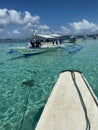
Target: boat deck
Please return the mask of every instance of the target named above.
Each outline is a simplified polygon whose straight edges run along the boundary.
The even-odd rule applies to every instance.
[[[61,73],[57,82],[54,87],[52,92],[44,109],[40,119],[37,125],[36,130],[98,130],[98,102],[93,92],[82,73],[75,71],[65,71]]]

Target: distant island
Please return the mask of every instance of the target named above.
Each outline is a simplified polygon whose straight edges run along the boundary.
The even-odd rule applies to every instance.
[[[26,42],[30,40],[28,39],[0,39],[0,43],[20,43],[18,42],[22,43],[20,42]]]
[[[0,39],[0,43],[18,43],[21,42],[19,43],[25,42],[29,42],[32,38],[18,39],[6,38],[8,39]],[[93,34],[89,35],[74,35],[77,39],[80,38],[84,38],[82,37],[86,36],[86,38],[91,38],[95,39],[98,38],[98,34]],[[64,39],[68,39],[73,35],[61,35],[61,37],[59,38]]]

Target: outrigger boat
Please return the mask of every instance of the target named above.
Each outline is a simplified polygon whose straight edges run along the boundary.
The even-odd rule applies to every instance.
[[[82,49],[84,47],[80,45],[75,43],[76,44],[70,43],[65,43],[61,42],[60,38],[61,36],[56,34],[53,34],[49,35],[36,35],[33,39],[33,43],[31,40],[28,44],[28,46],[20,47],[11,48],[13,49],[8,52],[10,53],[14,51],[17,51],[21,53],[21,54],[25,56],[29,56],[38,54],[46,52],[52,51],[59,48],[60,49],[64,49],[62,50],[66,51],[71,54],[76,52]]]
[[[55,49],[57,49],[58,46],[54,45],[56,46],[48,45],[43,45],[41,46],[37,48],[38,47],[33,47],[33,48],[26,46],[28,47],[18,47],[14,48],[14,50],[20,52],[22,55],[27,56],[28,56],[41,53],[51,51]]]
[[[32,54],[37,54],[45,52],[54,50],[55,49],[60,46],[63,46],[61,47],[66,46],[64,44],[60,44],[59,37],[61,36],[56,34],[52,34],[50,35],[36,35],[33,39],[33,43],[31,40],[28,44],[28,46],[19,47],[11,48],[13,49],[9,52],[16,51],[18,51],[19,52],[25,56],[34,55]]]

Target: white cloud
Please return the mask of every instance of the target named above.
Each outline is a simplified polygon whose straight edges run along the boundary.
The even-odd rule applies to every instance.
[[[69,34],[70,33],[70,29],[66,28],[68,27],[62,26],[61,27],[61,31],[62,29],[61,33],[65,34]]]
[[[38,33],[44,34],[45,33],[49,33],[49,31],[50,27],[46,25],[38,25],[40,24],[36,25],[37,24],[34,25],[30,23],[29,22],[26,26],[25,25],[23,29],[27,31],[29,34]]]
[[[33,27],[33,24],[29,22],[28,24],[27,22],[27,26],[26,24],[25,28],[29,28]]]
[[[29,23],[36,24],[38,24],[40,19],[40,17],[36,15],[37,16],[33,16],[27,11],[25,11],[24,16],[23,16],[21,12],[16,12],[18,11],[14,10],[0,9],[0,28],[3,24],[4,27],[12,24],[21,25],[25,25]]]
[[[50,27],[46,25],[41,25],[37,26],[37,33],[45,34],[49,34],[50,33],[49,29],[50,31]]]
[[[21,33],[17,30],[13,30],[12,33],[16,34],[20,34]]]
[[[74,22],[69,25],[71,26],[73,31],[75,32],[73,33],[82,33],[80,34],[85,33],[89,34],[93,32],[94,33],[95,31],[95,34],[98,30],[98,25],[97,25],[92,22],[91,23],[84,19],[80,22]]]
[[[29,12],[27,11],[23,12],[17,11],[13,9],[13,10],[4,9],[0,9],[0,38],[5,37],[11,37],[12,34],[12,37],[16,36],[16,34],[20,34],[21,37],[24,36],[22,37],[26,36],[26,37],[33,34],[34,32],[36,33],[40,33],[45,34],[43,33],[49,34],[51,29],[48,25],[44,24],[46,25],[41,25],[40,22],[40,16],[36,15],[34,16]],[[59,30],[55,31],[56,30],[51,31],[51,33],[56,32],[54,33],[65,34],[87,34],[98,33],[98,24],[94,24],[93,22],[90,22],[85,19],[82,20],[82,21],[70,23],[70,27],[69,28],[64,26],[61,26]]]
[[[23,23],[26,24],[29,22],[34,24],[38,24],[40,19],[40,17],[36,15],[37,16],[33,16],[27,11],[25,11],[25,17],[23,19]]]
[[[77,35],[81,34],[85,35],[83,34],[91,34],[98,33],[98,24],[94,24],[93,22],[90,22],[84,19],[82,21],[70,23],[69,25],[71,26],[68,28],[64,26],[61,26],[61,33],[66,35],[67,34],[73,35],[73,34]]]
[[[2,18],[6,16],[7,10],[8,9],[0,9],[0,18]]]
[[[24,33],[29,30],[32,30],[32,28],[38,26],[40,21],[40,17],[37,15],[33,16],[27,11],[26,11],[23,13],[19,12],[15,10],[1,9],[0,10],[0,30],[3,29],[4,29],[6,37],[7,36],[10,36],[8,35],[9,33],[9,32],[8,28],[12,28],[9,30],[13,29],[11,30],[17,30],[17,28],[20,30],[24,30],[25,28],[25,32],[22,31],[20,31]],[[14,31],[14,35],[16,32],[17,34],[20,33],[16,31],[15,33]],[[7,32],[8,31],[8,34]]]
[[[8,10],[8,11],[9,24],[17,24],[21,25],[22,24],[21,13],[22,12],[18,12],[15,10]]]
[[[7,13],[7,9],[0,9],[0,28],[4,28],[7,24],[8,26],[8,18]]]
[[[40,25],[40,17],[38,15],[32,16],[30,12],[26,11],[23,13],[19,12],[15,10],[1,9],[0,10],[0,31],[2,28],[3,32],[6,32],[0,36],[2,37],[1,38],[3,37],[1,36],[5,34],[7,38],[8,37],[11,37],[11,34],[13,38],[14,37],[13,35],[19,34],[24,36],[25,35],[26,37],[33,34],[34,32],[37,33],[44,33],[48,31],[49,31],[50,27],[49,29],[49,26],[45,25]],[[10,30],[8,29],[11,28]]]
[[[39,28],[41,30],[49,30],[50,28],[46,25],[40,25]]]

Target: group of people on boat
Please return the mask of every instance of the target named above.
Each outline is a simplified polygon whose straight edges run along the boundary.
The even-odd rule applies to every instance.
[[[75,36],[71,36],[73,37],[70,37],[70,41],[68,42],[72,43],[75,43],[76,41],[76,40]]]
[[[61,40],[55,39],[57,40],[53,40],[52,42],[54,46],[55,43],[56,45],[61,44]]]
[[[33,47],[39,48],[41,46],[41,42],[39,40],[33,41],[31,40],[29,44],[30,49],[31,48],[35,48]]]

